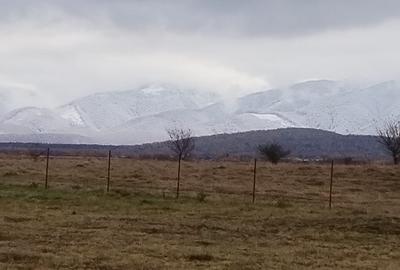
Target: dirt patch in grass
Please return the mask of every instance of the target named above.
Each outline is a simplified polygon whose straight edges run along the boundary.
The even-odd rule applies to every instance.
[[[192,254],[187,257],[187,258],[189,261],[193,261],[208,262],[213,260],[214,258],[214,257],[208,254]]]
[[[32,220],[33,219],[25,217],[11,216],[4,216],[3,218],[4,222],[13,223],[15,223],[28,222]]]

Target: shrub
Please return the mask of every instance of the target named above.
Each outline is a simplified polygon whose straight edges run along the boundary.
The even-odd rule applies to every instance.
[[[261,155],[269,161],[274,164],[276,164],[283,158],[289,155],[290,151],[284,149],[281,145],[273,143],[271,144],[259,145],[258,149]]]

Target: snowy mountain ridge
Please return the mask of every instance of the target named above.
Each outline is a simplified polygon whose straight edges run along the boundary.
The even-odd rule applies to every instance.
[[[162,86],[151,86],[133,90],[93,94],[76,100],[54,109],[31,107],[24,107],[3,113],[0,119],[0,141],[17,141],[23,137],[23,141],[42,142],[48,133],[52,140],[59,135],[66,139],[65,143],[71,142],[109,144],[136,144],[159,141],[167,139],[166,129],[173,127],[191,128],[196,136],[240,132],[254,130],[265,130],[290,127],[301,127],[322,129],[343,134],[375,134],[377,127],[381,121],[400,116],[400,85],[394,81],[385,82],[365,88],[349,87],[340,82],[321,80],[304,82],[280,89],[271,89],[243,96],[228,104],[219,96],[213,93]],[[3,106],[0,111],[8,111]]]

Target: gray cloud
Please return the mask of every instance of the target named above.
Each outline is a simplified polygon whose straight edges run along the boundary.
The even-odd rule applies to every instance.
[[[217,91],[228,96],[237,96],[247,92],[288,84],[308,79],[328,79],[362,81],[377,81],[389,79],[399,79],[400,62],[398,29],[400,29],[400,1],[354,0],[269,0],[170,0],[34,0],[0,0],[0,91],[35,92],[41,97],[33,102],[31,97],[20,104],[54,106],[81,96],[99,91],[124,90],[155,83]]]
[[[193,32],[223,35],[289,36],[307,34],[311,34],[322,31],[358,27],[380,23],[400,16],[400,2],[396,0],[337,0],[333,1],[319,0],[181,0],[166,1],[162,0],[84,0],[40,0],[36,1],[26,0],[1,0],[1,16],[3,20],[19,20],[29,18],[34,18],[49,22],[75,19],[93,26],[101,27],[105,23],[110,23],[116,26],[136,30],[160,30],[176,32]]]

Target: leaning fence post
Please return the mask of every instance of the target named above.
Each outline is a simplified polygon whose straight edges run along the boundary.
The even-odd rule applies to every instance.
[[[45,181],[45,189],[48,189],[48,182],[49,166],[49,162],[50,148],[48,148],[47,151],[46,162],[46,166]]]
[[[334,162],[332,159],[331,164],[331,168],[330,181],[330,185],[329,200],[329,209],[333,208],[332,207],[332,195],[333,179],[333,174]]]
[[[110,181],[111,165],[111,150],[109,150],[108,157],[108,167],[107,182],[107,187],[106,189],[108,193],[110,189]]]
[[[252,196],[253,195],[252,200],[253,204],[255,202],[255,198],[256,184],[256,177],[257,163],[257,159],[254,159],[254,169],[253,184],[253,192]]]

